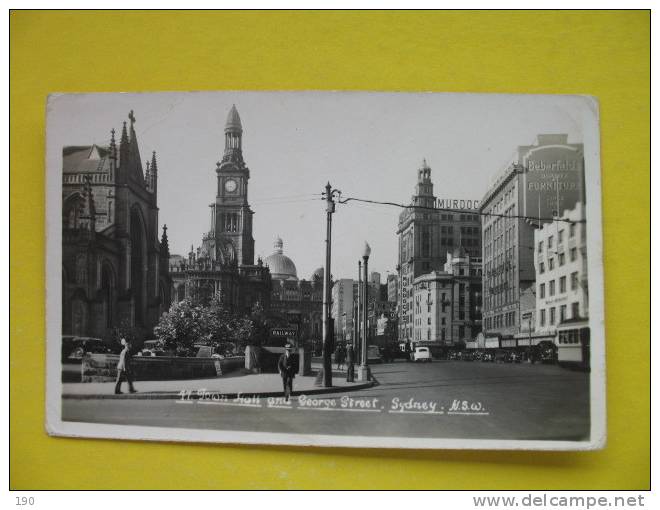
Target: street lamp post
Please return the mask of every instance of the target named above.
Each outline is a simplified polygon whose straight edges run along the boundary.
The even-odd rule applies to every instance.
[[[528,334],[529,348],[528,346],[529,352],[529,358],[531,362],[532,346],[532,334],[531,327],[532,313],[530,312],[528,316]]]
[[[361,363],[358,372],[358,381],[369,381],[371,378],[367,355],[368,329],[368,261],[371,251],[369,245],[365,242],[362,258],[363,258],[363,281],[362,304],[362,334],[361,357]]]
[[[356,360],[361,358],[361,315],[360,313],[361,309],[362,283],[361,273],[362,269],[362,264],[361,260],[358,261],[357,300],[356,312],[355,327],[356,331],[355,340],[355,348]]]

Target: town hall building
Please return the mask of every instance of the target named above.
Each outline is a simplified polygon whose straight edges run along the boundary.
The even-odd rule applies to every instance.
[[[178,258],[170,267],[172,278],[172,294],[177,301],[187,298],[205,300],[215,295],[220,297],[225,305],[235,312],[249,314],[257,303],[266,310],[270,304],[271,282],[270,271],[261,259],[254,261],[253,213],[248,201],[248,187],[250,172],[243,158],[242,147],[242,123],[236,107],[232,106],[228,115],[224,131],[225,148],[222,158],[216,165],[217,190],[215,200],[210,206],[210,230],[203,236],[201,246],[191,248],[187,258]]]

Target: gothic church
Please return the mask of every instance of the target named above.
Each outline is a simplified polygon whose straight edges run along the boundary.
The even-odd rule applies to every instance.
[[[135,128],[136,119],[131,111],[128,117],[130,124],[124,122],[118,148],[113,128],[109,146],[68,146],[63,148],[62,215],[62,333],[66,335],[88,336],[106,338],[116,326],[134,327],[144,335],[150,335],[161,313],[169,308],[171,283],[168,271],[169,250],[165,226],[160,242],[158,238],[158,209],[157,204],[158,166],[155,152],[143,168]]]

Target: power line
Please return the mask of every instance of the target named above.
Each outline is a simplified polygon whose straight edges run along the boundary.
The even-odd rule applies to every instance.
[[[354,197],[348,197],[337,201],[342,204],[352,201],[358,202],[392,206],[405,209],[415,209],[455,213],[457,209],[424,206],[411,204],[407,205],[394,202],[372,200]],[[486,212],[475,210],[470,210],[471,214],[482,216],[498,217],[508,219],[521,219],[542,222],[540,221],[550,222],[559,221],[571,224],[582,223],[586,223],[586,219],[576,220],[572,220],[564,218],[552,217],[554,218],[533,217],[521,215],[516,215],[500,213]]]
[[[257,200],[252,202],[252,205],[276,205],[283,204],[281,205],[296,203],[309,202],[313,202],[311,201],[317,202],[319,198],[297,198],[299,199],[279,200],[265,200],[261,201]]]

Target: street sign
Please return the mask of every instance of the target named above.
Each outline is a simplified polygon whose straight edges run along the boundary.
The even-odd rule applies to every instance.
[[[289,327],[290,328],[271,328],[271,337],[276,338],[282,338],[293,337],[297,336],[297,329]]]

